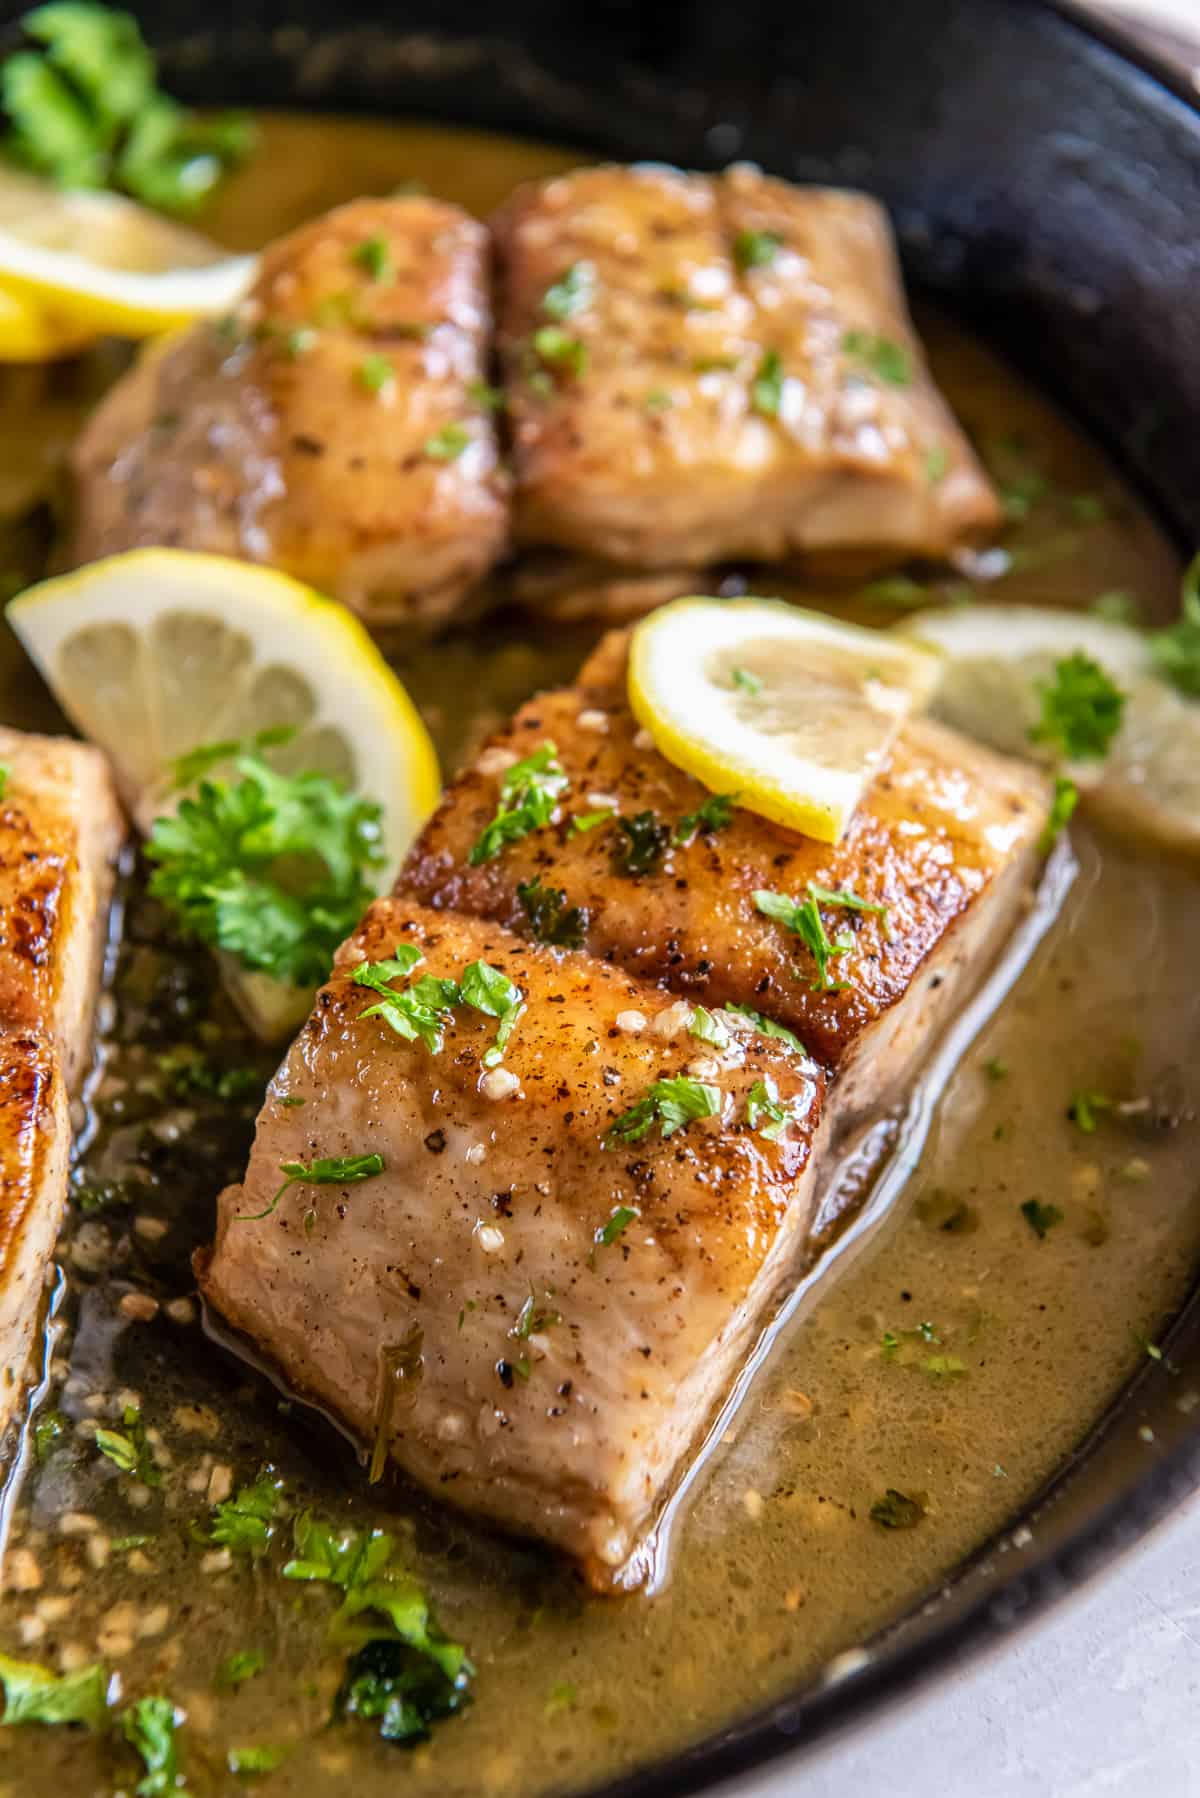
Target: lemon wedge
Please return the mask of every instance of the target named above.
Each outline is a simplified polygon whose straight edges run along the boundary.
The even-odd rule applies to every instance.
[[[885,758],[905,715],[926,702],[938,680],[938,658],[895,638],[773,600],[749,598],[729,602],[696,596],[671,603],[652,613],[634,629],[629,664],[629,695],[633,711],[662,754],[715,792],[738,793],[738,804],[818,840],[834,844],[842,836],[866,787]]]
[[[7,618],[70,720],[110,755],[121,792],[142,832],[178,804],[174,763],[192,750],[216,743],[244,743],[261,731],[287,726],[293,734],[266,756],[279,772],[321,771],[381,804],[385,863],[374,877],[383,891],[440,794],[436,753],[416,708],[360,623],[346,609],[282,574],[223,557],[166,549],[147,549],[116,556],[32,587],[8,604]],[[304,1012],[308,995],[227,962],[231,991],[254,1028],[267,1038],[282,1034]],[[231,768],[219,762],[208,771],[221,778]]]
[[[1075,653],[1084,654],[1104,670],[1125,696],[1121,726],[1104,758],[1069,763],[1065,770],[1078,787],[1088,810],[1121,832],[1190,857],[1200,856],[1200,704],[1187,700],[1156,676],[1145,639],[1136,629],[1087,614],[1030,607],[975,606],[919,613],[897,628],[906,639],[939,652],[943,661],[931,708],[944,721],[1002,751],[1052,763],[1054,750],[1030,738],[1042,715],[1039,684],[1053,679],[1056,664]]]
[[[117,194],[64,190],[15,170],[0,172],[0,360],[45,360],[70,353],[103,334],[140,338],[229,310],[241,297],[254,274],[256,258],[229,255],[207,239]]]

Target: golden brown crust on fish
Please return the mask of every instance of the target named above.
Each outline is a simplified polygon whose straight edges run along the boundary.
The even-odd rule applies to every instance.
[[[481,398],[490,330],[487,233],[460,209],[430,198],[413,196],[344,205],[268,247],[251,294],[230,320],[199,326],[149,353],[100,405],[75,447],[76,525],[70,555],[78,563],[137,546],[165,544],[266,562],[343,600],[374,626],[435,623],[448,616],[503,551],[507,537],[507,490],[491,412]]]

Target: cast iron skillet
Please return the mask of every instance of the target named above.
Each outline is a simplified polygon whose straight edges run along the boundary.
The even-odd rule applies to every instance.
[[[838,0],[834,7],[787,0],[490,0],[404,1],[260,0],[254,25],[215,20],[212,4],[173,0],[139,9],[177,91],[196,101],[284,104],[414,115],[555,138],[602,156],[654,158],[705,168],[748,157],[787,177],[865,186],[890,205],[911,279],[945,297],[1066,402],[1118,457],[1186,549],[1200,541],[1200,113],[1186,83],[1061,9],[1027,0]],[[1167,1344],[1178,1378],[1149,1363],[1011,1535],[980,1553],[928,1604],[881,1635],[862,1658],[668,1762],[619,1781],[602,1798],[662,1798],[695,1791],[790,1753],[987,1644],[1088,1577],[1200,1484],[1200,1411],[1185,1417],[1175,1401],[1200,1379],[1200,1294],[1194,1292]],[[1183,989],[1200,970],[1180,970]]]

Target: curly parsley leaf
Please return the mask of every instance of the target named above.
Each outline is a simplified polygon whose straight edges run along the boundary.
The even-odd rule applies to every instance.
[[[1120,728],[1127,697],[1100,665],[1080,651],[1056,662],[1053,680],[1035,683],[1042,707],[1040,721],[1029,730],[1030,740],[1052,746],[1070,760],[1103,759]]]
[[[238,783],[204,779],[197,793],[181,800],[177,814],[156,819],[145,851],[154,865],[149,887],[190,935],[233,956],[245,967],[298,986],[314,986],[327,976],[336,947],[351,932],[373,894],[366,872],[382,863],[379,806],[347,791],[323,773],[279,774],[254,753],[237,757]]]
[[[162,210],[190,214],[209,197],[228,170],[244,159],[253,146],[253,128],[242,114],[203,120],[157,90],[155,62],[132,15],[84,0],[60,0],[31,10],[20,22],[33,45],[10,54],[0,71],[0,103],[10,128],[5,147],[10,158],[66,187],[116,188]]]
[[[550,822],[558,801],[569,787],[569,780],[558,760],[555,743],[547,741],[531,754],[508,769],[502,778],[498,806],[494,816],[470,851],[470,865],[479,865],[497,856],[504,847]]]
[[[516,890],[518,900],[528,920],[535,939],[546,945],[564,948],[582,948],[590,921],[588,908],[568,905],[564,889],[546,886],[536,877],[533,881],[519,883]]]
[[[758,1078],[751,1087],[747,1098],[746,1111],[747,1121],[751,1129],[767,1140],[778,1140],[787,1124],[789,1115],[785,1107],[779,1103],[777,1092],[773,1084]]]
[[[912,376],[912,362],[908,351],[902,344],[879,334],[858,330],[845,332],[842,342],[843,350],[848,357],[864,366],[879,379],[890,385],[905,387],[911,384]]]
[[[1180,616],[1170,628],[1150,634],[1149,645],[1151,656],[1160,675],[1188,697],[1200,698],[1200,553],[1190,563],[1183,578]]]
[[[120,1721],[125,1739],[141,1758],[146,1772],[135,1788],[136,1798],[164,1798],[175,1791],[179,1783],[177,1729],[182,1717],[168,1697],[148,1696],[138,1701],[122,1714]]]
[[[109,1678],[104,1668],[99,1662],[61,1676],[36,1663],[21,1661],[0,1653],[0,1680],[4,1693],[4,1710],[0,1722],[5,1726],[38,1723],[47,1725],[80,1724],[92,1729],[100,1728],[106,1716]]]
[[[614,845],[611,859],[614,872],[632,878],[636,878],[657,872],[671,840],[671,832],[668,826],[657,818],[653,811],[646,810],[629,817],[617,817],[615,821],[620,835]]]
[[[272,1214],[286,1191],[294,1184],[350,1184],[378,1176],[384,1169],[384,1158],[376,1152],[357,1156],[336,1158],[319,1158],[306,1165],[301,1162],[285,1162],[280,1164],[280,1170],[286,1177],[266,1208],[258,1214],[240,1214],[236,1221],[257,1221]]]
[[[407,975],[422,958],[412,945],[399,944],[393,959],[357,965],[351,979],[383,994],[380,1002],[361,1013],[364,1018],[379,1015],[406,1040],[421,1040],[432,1054],[440,1053],[444,1040],[443,1031],[457,1007],[465,1005],[500,1021],[495,1043],[483,1054],[483,1064],[490,1068],[498,1063],[524,1007],[524,993],[499,969],[479,959],[467,965],[460,980],[423,974],[404,991],[396,992],[389,982]]]
[[[722,1097],[721,1089],[715,1085],[684,1077],[655,1080],[637,1103],[614,1121],[602,1138],[603,1148],[608,1149],[642,1140],[658,1122],[664,1140],[693,1121],[720,1113]]]
[[[697,834],[710,835],[729,826],[739,794],[713,794],[695,810],[681,817],[673,834],[673,841],[680,846],[690,843]]]
[[[266,1553],[274,1536],[278,1523],[286,1513],[282,1481],[267,1476],[238,1490],[234,1497],[216,1506],[210,1533],[210,1540],[256,1559]]]

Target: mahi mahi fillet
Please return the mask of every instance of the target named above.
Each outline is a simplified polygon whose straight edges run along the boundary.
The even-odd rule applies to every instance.
[[[842,845],[830,850],[739,809],[728,826],[664,848],[651,871],[635,877],[621,867],[619,826],[573,831],[570,820],[603,804],[673,825],[706,795],[639,739],[623,698],[624,640],[609,641],[572,688],[531,702],[447,795],[390,899],[375,903],[270,1087],[245,1181],[222,1194],[215,1249],[202,1277],[207,1298],[305,1393],[331,1409],[437,1495],[568,1552],[598,1589],[636,1580],[637,1548],[774,1300],[804,1259],[823,1167],[834,1143],[868,1112],[894,1103],[954,1011],[987,970],[1029,891],[1047,799],[1042,777],[926,722],[908,725]],[[519,988],[524,1006],[499,1067],[487,1065],[496,1020],[459,1006],[436,1053],[366,1013],[379,996],[353,980],[354,966],[391,957],[408,944],[424,957],[416,975],[459,982],[471,962],[488,962]],[[846,913],[854,943],[835,963],[840,991],[818,991],[799,941],[754,907],[757,888],[803,894],[809,880],[887,905],[886,915]],[[496,807],[503,767],[551,739],[570,782],[551,821],[477,866],[469,852]],[[643,1132],[620,1122],[680,1078],[711,1092],[711,1113],[675,1128],[664,1111]],[[376,1154],[380,1171],[358,1182],[282,1185],[289,1165]],[[567,949],[533,940],[534,885],[551,894]]]
[[[20,1391],[49,1260],[65,1202],[71,1135],[69,1101],[81,1083],[90,1054],[94,1002],[103,959],[115,861],[125,830],[106,762],[97,751],[73,741],[28,735],[0,727],[0,761],[6,772],[0,804],[0,1366],[0,1428],[7,1422]]]

